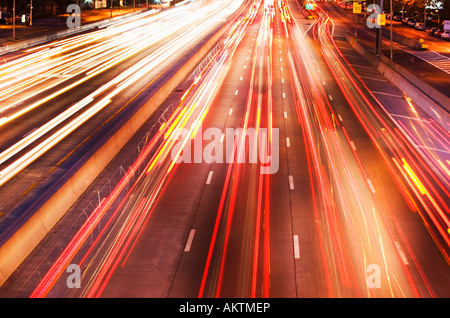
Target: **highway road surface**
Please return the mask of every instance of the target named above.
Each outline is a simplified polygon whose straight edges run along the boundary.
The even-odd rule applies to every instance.
[[[360,56],[348,46],[336,41],[343,36],[339,27],[332,36],[333,23],[325,10],[319,9],[315,19],[306,19],[295,1],[249,1],[216,48],[161,106],[159,113],[151,118],[0,289],[0,297],[150,297],[155,298],[270,297],[274,298],[339,297],[450,297],[448,188],[393,120],[393,105],[409,106],[408,101],[379,74],[364,71]],[[80,266],[79,289],[70,284],[70,265]],[[138,146],[139,156],[132,155]]]

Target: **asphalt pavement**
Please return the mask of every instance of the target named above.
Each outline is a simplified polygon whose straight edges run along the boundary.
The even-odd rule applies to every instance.
[[[108,282],[98,297],[250,297],[284,297],[288,298],[329,297],[448,297],[450,282],[448,266],[418,213],[412,210],[364,125],[350,106],[352,98],[366,98],[367,104],[378,100],[390,110],[410,107],[405,97],[342,39],[345,30],[338,25],[334,35],[334,40],[354,71],[368,87],[357,96],[345,92],[342,85],[355,79],[352,73],[342,74],[343,83],[332,74],[319,41],[321,22],[304,18],[295,1],[287,1],[298,27],[283,24],[278,7],[273,22],[264,13],[262,4],[254,21],[248,25],[231,61],[230,67],[212,102],[198,134],[212,127],[221,129],[241,127],[248,121],[249,127],[260,124],[265,127],[271,122],[257,119],[272,115],[272,127],[279,129],[279,170],[265,179],[255,172],[255,164],[234,165],[227,163],[180,163],[170,172],[162,191],[131,248],[125,249],[119,265],[106,273]],[[111,176],[132,163],[127,158],[155,124],[161,125],[156,113],[92,185],[30,257],[1,289],[3,296],[27,296],[84,221],[87,209],[94,208],[100,201],[98,189],[104,189]],[[104,260],[108,260],[111,240],[120,239],[116,231],[111,233],[83,271],[94,274],[83,277],[83,287],[93,282]],[[367,288],[367,270],[370,260],[382,268],[381,289]],[[194,81],[194,77],[188,77],[162,106],[161,110],[177,104]],[[121,197],[119,201],[127,199],[138,202],[151,196],[152,182],[142,180],[132,198]],[[65,273],[51,292],[52,297],[65,297],[77,295],[65,283]],[[98,232],[93,232],[83,253],[95,242]],[[411,115],[400,111],[398,119]],[[140,204],[129,210],[140,210]]]

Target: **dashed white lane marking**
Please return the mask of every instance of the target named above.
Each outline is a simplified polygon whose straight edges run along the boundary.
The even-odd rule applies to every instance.
[[[289,175],[289,186],[292,191],[294,189],[294,185],[293,176],[291,175]]]
[[[189,234],[187,242],[184,250],[185,252],[189,252],[191,248],[193,240],[195,233],[196,230],[195,229],[191,229],[190,233]]]
[[[350,141],[350,143],[352,147],[352,148],[355,152],[357,149],[353,141]]]
[[[213,174],[213,171],[210,171],[208,175],[208,177],[206,183],[206,184],[210,184]]]
[[[372,183],[370,179],[366,178],[368,179],[366,179],[370,188],[372,192],[373,193],[375,194],[376,193],[375,188],[374,188]]]
[[[397,241],[395,241],[395,244],[399,254],[402,260],[405,265],[409,265],[409,263],[404,252],[401,247],[399,242]]]
[[[298,235],[294,235],[293,237],[294,251],[294,257],[295,259],[299,259],[300,257],[300,253],[299,244]]]

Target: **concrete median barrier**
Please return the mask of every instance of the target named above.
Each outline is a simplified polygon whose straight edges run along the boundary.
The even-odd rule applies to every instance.
[[[130,139],[133,135],[165,100],[184,78],[188,76],[216,44],[240,13],[247,7],[244,3],[235,13],[232,18],[225,22],[206,38],[200,41],[186,54],[181,57],[183,63],[173,73],[168,75],[168,79],[158,88],[152,94],[129,120],[123,125],[105,142],[77,169],[69,176],[39,209],[0,247],[0,286],[2,285],[68,210],[84,192],[92,182]]]

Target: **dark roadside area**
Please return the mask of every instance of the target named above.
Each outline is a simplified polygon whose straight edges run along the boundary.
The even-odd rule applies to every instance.
[[[450,98],[450,73],[443,70],[430,63],[425,60],[418,57],[421,53],[430,51],[431,50],[422,51],[413,49],[394,42],[392,58],[393,64],[397,64],[434,88],[444,95]],[[357,40],[359,43],[363,43],[367,50],[374,56],[377,56],[376,51],[375,30],[359,24]],[[353,22],[343,13],[343,9],[333,4],[323,3],[322,7],[335,18],[339,21],[354,29]],[[386,59],[390,59],[391,52],[390,47],[390,42],[388,38],[383,37],[383,41],[381,53]],[[442,41],[446,45],[450,46],[450,42]]]
[[[69,13],[43,18],[33,18],[31,26],[20,22],[16,23],[15,28],[15,38],[13,38],[13,24],[0,25],[0,46],[6,45],[26,40],[31,38],[53,33],[67,29],[67,20]],[[108,8],[88,10],[83,10],[81,14],[81,25],[92,23],[122,15],[130,14],[134,12],[140,12],[148,9],[145,4],[141,6],[116,8],[112,10]],[[153,6],[149,6],[150,9]]]
[[[429,84],[443,94],[450,98],[450,74],[436,67],[422,59],[414,55],[403,50],[395,50],[393,56],[393,62],[401,66],[405,69],[411,72],[425,82]],[[387,48],[382,50],[382,52],[386,57],[390,57],[390,52],[389,48]]]

